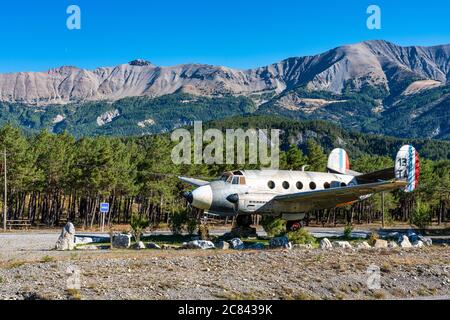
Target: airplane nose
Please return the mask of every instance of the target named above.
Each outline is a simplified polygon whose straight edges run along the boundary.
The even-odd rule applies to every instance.
[[[183,196],[188,202],[188,203],[192,204],[193,200],[193,197],[192,192],[185,192],[184,191]]]
[[[205,185],[195,189],[192,193],[192,203],[191,203],[194,207],[205,210],[210,208],[212,203],[212,190],[210,185]]]

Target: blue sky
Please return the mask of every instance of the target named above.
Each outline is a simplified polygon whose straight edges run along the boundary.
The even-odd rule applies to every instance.
[[[319,53],[340,45],[373,39],[384,39],[403,45],[429,45],[450,43],[450,2],[446,0],[429,1],[379,0],[304,1],[300,0],[202,0],[180,1],[129,0],[125,1],[101,0],[17,0],[0,2],[0,72],[39,71],[62,65],[73,65],[86,68],[115,65],[137,58],[144,58],[158,65],[171,65],[194,62],[228,66],[244,69],[268,64],[292,56],[299,56]],[[371,3],[381,7],[382,30],[369,30],[366,26],[366,9]],[[67,6],[75,4],[81,8],[81,30],[68,30],[66,26]]]

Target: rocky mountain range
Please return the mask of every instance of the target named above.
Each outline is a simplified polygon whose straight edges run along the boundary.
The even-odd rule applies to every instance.
[[[350,80],[356,91],[366,85],[382,87],[388,90],[404,82],[419,81],[409,90],[416,90],[448,83],[450,75],[450,45],[427,47],[401,47],[385,41],[369,41],[336,48],[322,54],[311,56],[290,58],[271,65],[249,70],[239,70],[225,67],[200,64],[186,64],[169,67],[156,66],[144,60],[137,60],[113,67],[105,67],[89,70],[66,66],[43,72],[25,72],[0,74],[0,100],[6,102],[18,102],[28,104],[61,104],[80,101],[117,100],[127,97],[138,96],[156,97],[177,92],[183,92],[205,96],[230,94],[237,95],[246,95],[259,94],[269,91],[280,93],[285,90],[304,85],[313,90],[323,90],[340,94]]]
[[[335,48],[319,55],[289,58],[267,66],[246,70],[200,64],[186,64],[168,67],[157,66],[145,60],[137,60],[113,67],[105,67],[89,70],[66,66],[43,72],[27,72],[0,74],[0,122],[15,122],[28,129],[50,128],[54,131],[90,127],[87,131],[82,130],[81,134],[101,133],[108,129],[107,134],[144,134],[165,131],[195,120],[209,120],[246,113],[275,114],[300,119],[321,119],[336,122],[344,126],[372,133],[380,133],[406,137],[450,139],[450,45],[427,47],[412,46],[402,47],[386,41],[368,41]]]

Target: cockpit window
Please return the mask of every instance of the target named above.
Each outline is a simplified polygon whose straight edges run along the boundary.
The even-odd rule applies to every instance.
[[[233,177],[232,184],[239,184],[239,177],[235,177],[237,176]]]
[[[223,181],[231,183],[233,176],[230,172],[225,172],[225,174],[224,172],[220,178],[221,181]]]

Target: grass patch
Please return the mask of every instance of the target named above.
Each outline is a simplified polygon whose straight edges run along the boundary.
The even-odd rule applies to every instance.
[[[81,300],[81,294],[79,290],[74,288],[70,288],[72,289],[66,289],[66,292],[70,299],[73,300]]]
[[[384,291],[380,290],[374,290],[376,291],[372,292],[372,296],[376,299],[385,299],[386,297],[386,295]]]
[[[6,268],[8,269],[12,269],[20,267],[24,265],[25,263],[25,261],[11,261],[7,264]]]
[[[185,242],[188,242],[192,240],[192,236],[190,235],[150,235],[148,236],[142,236],[141,239],[144,243],[148,243],[150,242],[155,243],[159,245],[165,244],[176,245],[182,245],[184,241]]]
[[[45,263],[51,262],[54,261],[54,258],[48,255],[46,255],[42,257],[40,261],[40,262]]]

